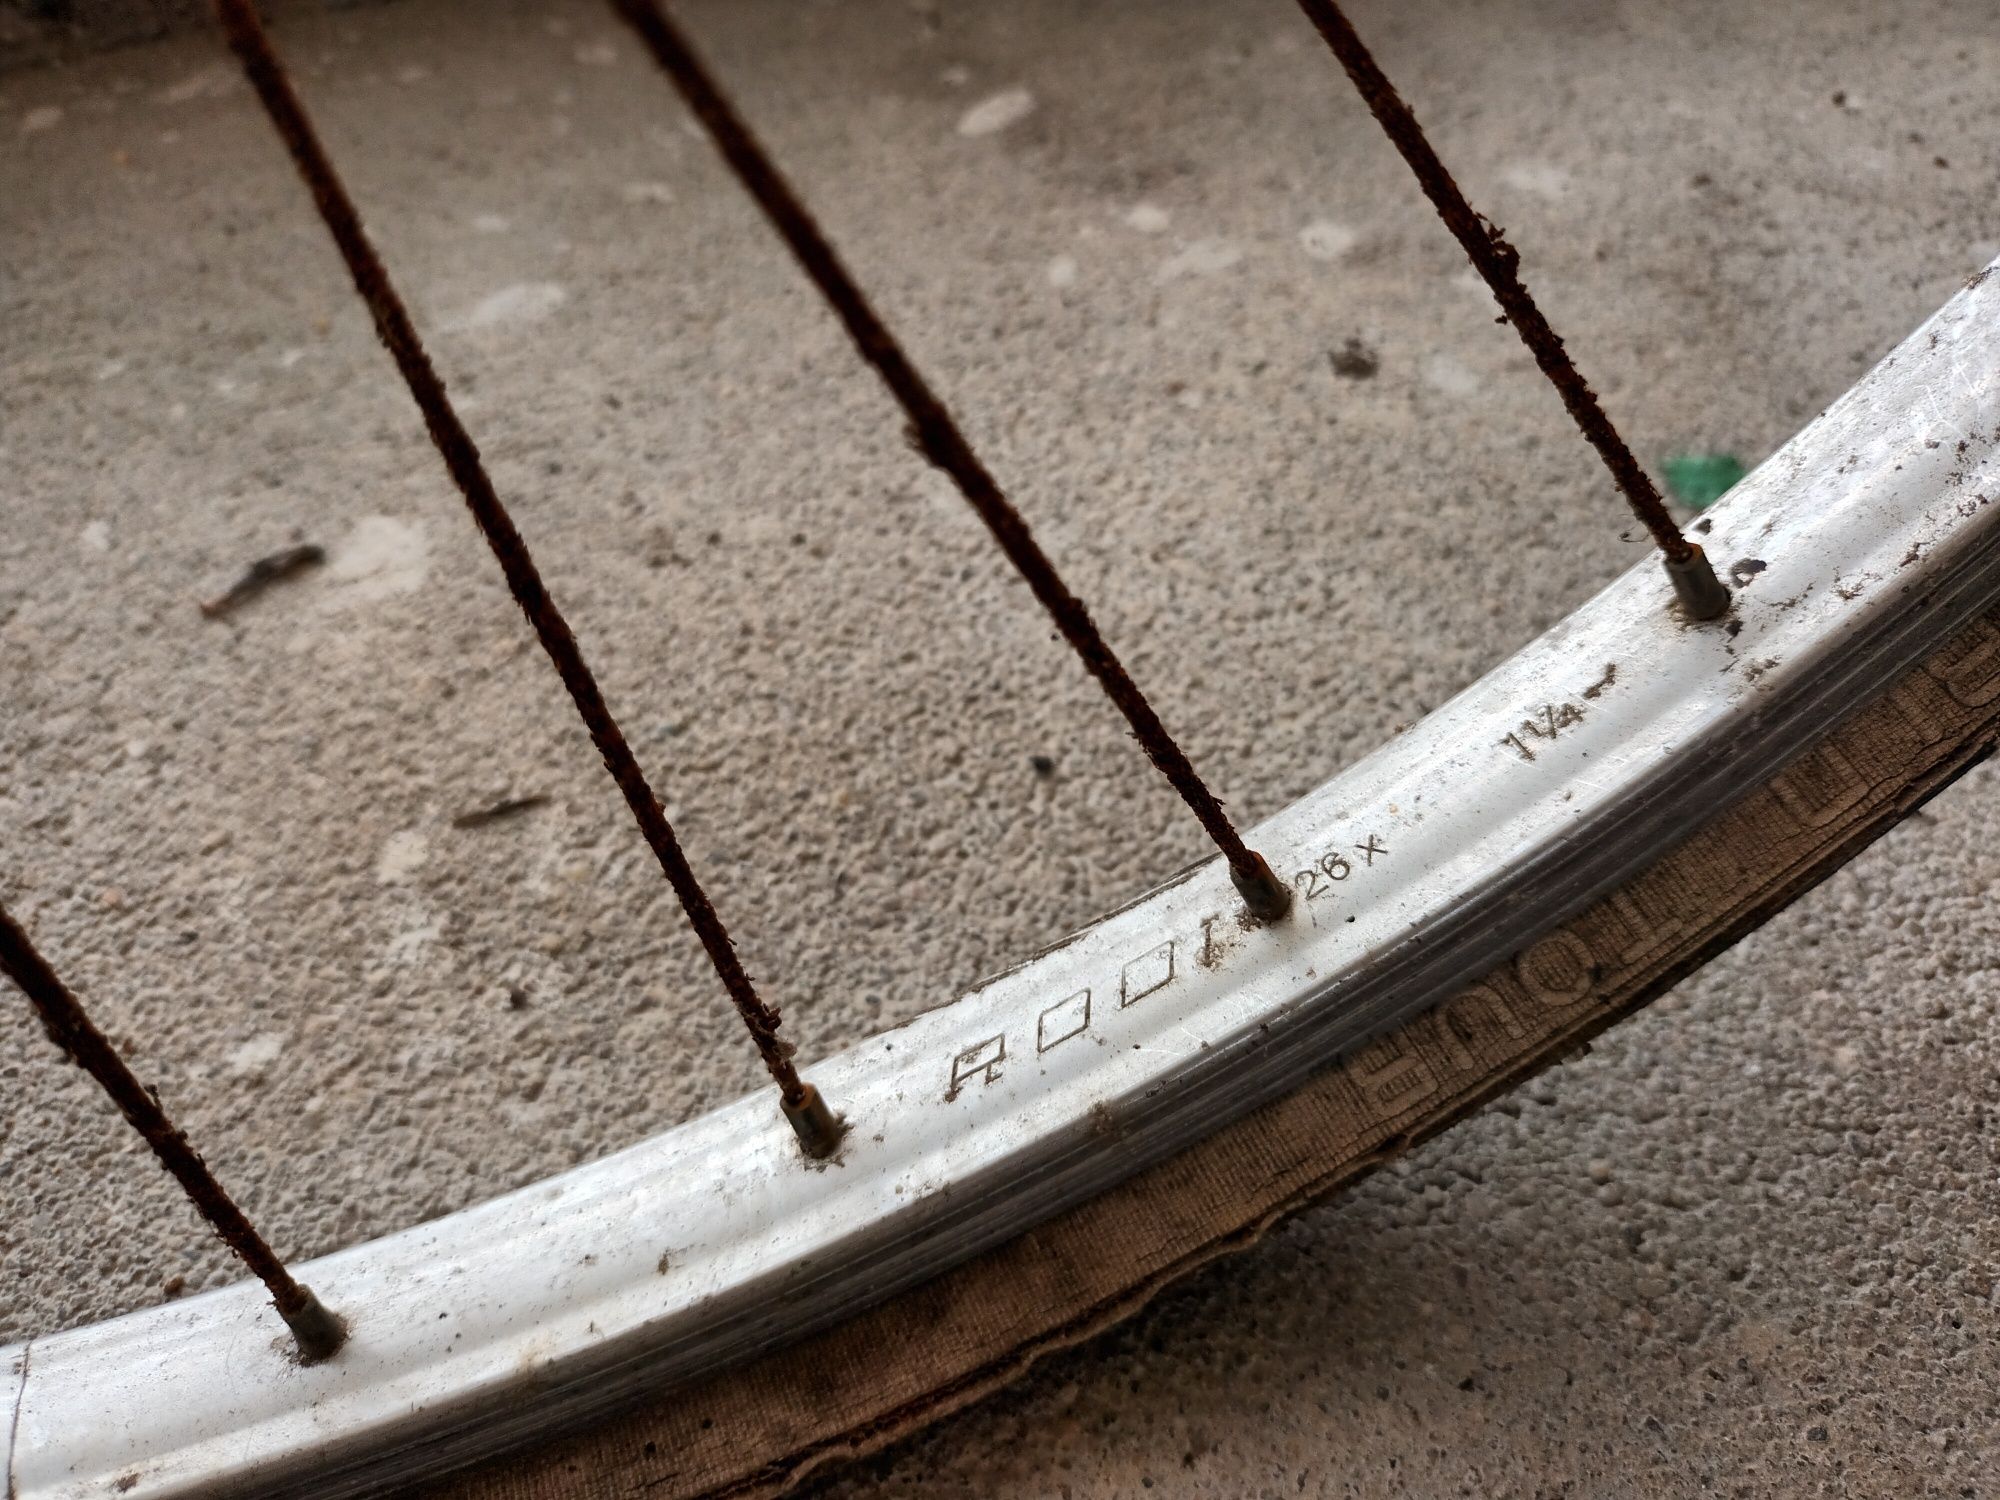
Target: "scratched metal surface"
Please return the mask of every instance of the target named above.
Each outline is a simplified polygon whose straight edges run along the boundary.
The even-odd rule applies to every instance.
[[[1259,827],[1256,838],[1299,889],[1299,917],[1278,929],[1242,926],[1221,870],[1204,865],[975,992],[819,1064],[814,1074],[854,1127],[837,1163],[805,1169],[766,1100],[752,1096],[604,1160],[461,1213],[308,1263],[301,1274],[354,1322],[352,1346],[329,1366],[298,1368],[255,1289],[240,1285],[0,1352],[17,1381],[8,1470],[21,1500],[280,1492],[327,1495],[476,1452],[614,1400],[630,1383],[680,1377],[820,1325],[1072,1204],[1247,1110],[1392,1022],[1416,1012],[1641,864],[1949,629],[1994,597],[2000,574],[1992,494],[2000,491],[2000,279],[1985,273],[1712,512],[1707,545],[1732,565],[1738,604],[1728,623],[1696,628],[1671,616],[1658,570],[1644,564],[1407,733]],[[1579,982],[1573,955],[1556,945],[1522,968],[1558,994]]]

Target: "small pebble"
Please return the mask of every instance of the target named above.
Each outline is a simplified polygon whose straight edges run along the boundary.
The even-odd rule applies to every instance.
[[[1350,336],[1340,348],[1331,352],[1329,356],[1330,366],[1336,375],[1346,379],[1363,380],[1373,378],[1380,370],[1380,356],[1358,338]]]

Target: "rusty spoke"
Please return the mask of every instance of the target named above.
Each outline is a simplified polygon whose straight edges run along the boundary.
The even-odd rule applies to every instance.
[[[1335,0],[1298,0],[1299,6],[1324,39],[1386,134],[1414,173],[1426,195],[1492,293],[1581,432],[1600,457],[1633,512],[1657,545],[1681,603],[1697,618],[1714,618],[1727,610],[1729,596],[1700,549],[1675,524],[1653,482],[1631,452],[1519,276],[1519,255],[1497,226],[1474,209],[1429,142],[1413,112],[1380,67]]]
[[[292,1276],[167,1113],[155,1092],[144,1086],[11,915],[0,906],[0,968],[29,999],[53,1044],[100,1085],[221,1240],[269,1290],[276,1308],[293,1333],[302,1359],[312,1363],[336,1353],[348,1337],[345,1324]]]
[[[973,449],[952,414],[919,372],[866,297],[820,227],[671,18],[655,0],[609,0],[615,12],[631,27],[708,133],[715,146],[842,323],[860,356],[876,371],[908,419],[910,440],[923,456],[951,479],[1126,721],[1152,763],[1178,792],[1228,862],[1233,880],[1253,914],[1268,920],[1280,917],[1289,907],[1290,891],[1249,846],[1101,633],[1082,601],[1068,589],[1027,525]]]
[[[801,1078],[778,1032],[780,1013],[762,1000],[734,950],[729,935],[685,855],[653,791],[485,467],[478,448],[460,420],[405,307],[250,0],[215,0],[228,41],[312,197],[386,346],[421,413],[430,436],[505,576],[510,592],[540,641],[700,941],[782,1097],[785,1112],[809,1154],[829,1155],[838,1140],[838,1124],[812,1087]]]

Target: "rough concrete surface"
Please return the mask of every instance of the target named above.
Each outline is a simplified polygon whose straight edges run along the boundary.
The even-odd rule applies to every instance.
[[[276,147],[211,40],[198,33],[0,80],[0,897],[24,918],[286,1254],[307,1255],[437,1214],[630,1141],[752,1085],[755,1060],[446,482]],[[409,4],[284,23],[304,89],[508,496],[748,958],[809,1058],[939,1001],[1199,856],[1203,845],[955,497],[906,450],[886,403],[625,37],[588,3]],[[1281,0],[703,2],[686,17],[1188,747],[1243,816],[1276,808],[1431,706],[1642,554],[1602,477],[1310,32]],[[1572,1064],[968,1415],[824,1484],[827,1495],[1991,1494],[2000,1484],[1997,779],[1981,771],[1753,938]],[[1640,451],[1769,452],[2000,249],[2000,36],[1987,3],[1428,3],[1355,12]],[[0,1340],[96,1318],[235,1275],[110,1112],[11,1003],[0,1013]],[[330,559],[221,622],[195,609],[255,558],[307,540]],[[453,820],[506,795],[547,803],[477,828]]]
[[[176,32],[212,25],[210,0],[0,0],[0,73],[31,65],[69,63],[108,49],[155,42]],[[264,0],[259,10],[268,16],[283,17],[395,2],[391,0]]]

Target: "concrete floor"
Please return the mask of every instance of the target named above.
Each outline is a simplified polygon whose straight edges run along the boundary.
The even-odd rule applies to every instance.
[[[649,1133],[752,1084],[750,1053],[447,484],[262,121],[206,36],[0,76],[0,896],[26,920],[285,1252],[304,1256],[454,1208]],[[744,951],[809,1057],[936,1002],[1197,857],[1202,846],[949,490],[905,451],[885,403],[624,37],[587,3],[407,4],[282,25],[310,100],[509,497]],[[1431,706],[1641,555],[1600,475],[1309,31],[1281,0],[703,2],[686,17],[1195,756],[1246,817],[1277,807]],[[2000,1465],[2000,925],[1999,778],[1981,771],[1758,935],[1574,1063],[981,1408],[823,1486],[826,1495],[1993,1494]],[[1986,3],[1431,3],[1355,11],[1475,198],[1515,239],[1555,321],[1640,451],[1770,451],[2000,249],[2000,40]],[[0,1340],[87,1320],[234,1277],[121,1127],[19,1012],[0,1005]],[[194,608],[254,558],[302,539],[326,546],[330,564],[219,623]],[[547,804],[476,829],[453,820],[504,795]]]

